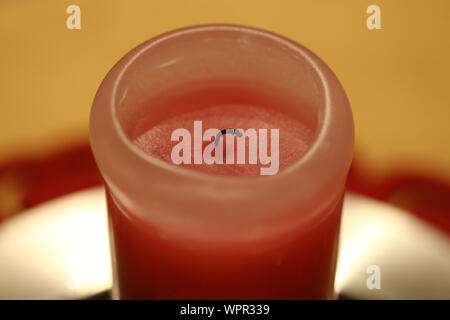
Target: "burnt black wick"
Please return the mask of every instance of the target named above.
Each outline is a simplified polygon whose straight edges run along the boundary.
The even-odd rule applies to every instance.
[[[228,128],[220,131],[216,136],[216,138],[214,142],[215,147],[217,147],[219,144],[221,136],[225,134],[232,134],[237,136],[238,137],[242,137],[242,133],[239,130],[235,129]]]

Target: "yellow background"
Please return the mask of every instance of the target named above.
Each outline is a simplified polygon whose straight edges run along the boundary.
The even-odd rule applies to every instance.
[[[450,178],[450,97],[450,0],[415,1],[393,0],[297,0],[293,1],[265,0],[162,0],[146,1],[56,0],[50,1],[0,0],[0,131],[0,162],[16,155],[44,152],[73,141],[86,138],[89,112],[94,95],[102,79],[117,60],[133,47],[153,36],[172,29],[189,25],[215,22],[243,24],[268,29],[294,39],[316,52],[337,74],[346,90],[353,108],[356,132],[356,155],[363,165],[380,174],[399,166],[425,169]],[[81,30],[67,30],[66,25],[66,7],[74,3],[81,7]],[[366,8],[372,4],[380,5],[382,30],[368,30],[366,26]]]

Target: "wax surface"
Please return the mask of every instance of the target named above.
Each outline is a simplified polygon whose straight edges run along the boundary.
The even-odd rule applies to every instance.
[[[283,107],[284,102],[283,97],[277,97],[277,93],[272,92],[269,98],[265,98],[265,92],[258,92],[258,88],[249,86],[237,88],[229,84],[214,88],[213,93],[209,87],[203,91],[197,88],[180,97],[162,102],[154,101],[153,104],[162,104],[169,110],[177,109],[183,111],[155,124],[134,139],[134,143],[148,154],[168,162],[172,162],[171,155],[172,149],[179,141],[171,141],[171,133],[178,128],[184,128],[189,130],[193,141],[194,137],[194,120],[201,120],[203,131],[212,128],[220,130],[229,128],[246,130],[251,128],[256,130],[267,129],[268,144],[267,151],[269,156],[271,149],[271,129],[279,129],[279,166],[280,170],[300,158],[307,150],[313,138],[313,130],[303,122],[280,111]],[[246,160],[244,164],[237,164],[237,160],[232,164],[227,164],[225,160],[228,139],[240,139],[231,135],[223,135],[224,142],[223,146],[224,164],[207,164],[203,162],[199,164],[194,164],[194,152],[191,152],[191,164],[179,164],[183,166],[212,173],[228,175],[260,175],[260,167],[268,167],[258,160],[256,164],[250,164],[248,155],[249,149],[249,142],[246,138]],[[234,157],[237,158],[237,143],[234,142]],[[203,141],[203,149],[208,145],[212,141]],[[195,102],[198,101],[199,109],[195,109]],[[192,106],[187,112],[185,105]],[[209,101],[206,106],[203,101]],[[229,92],[233,92],[230,98]]]

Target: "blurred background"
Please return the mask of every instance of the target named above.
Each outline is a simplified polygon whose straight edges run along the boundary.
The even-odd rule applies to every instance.
[[[0,89],[0,222],[38,204],[71,192],[100,184],[101,180],[89,149],[88,134],[89,113],[96,90],[109,69],[130,49],[158,34],[184,26],[208,23],[233,23],[268,29],[301,43],[319,55],[335,72],[346,90],[353,109],[356,134],[355,159],[349,176],[348,189],[405,208],[428,223],[450,233],[450,98],[448,92],[450,85],[450,0],[417,1],[407,0],[317,0],[313,1],[247,0],[134,1],[90,0],[0,0]],[[81,10],[81,30],[66,28],[67,6],[77,4]],[[381,10],[381,29],[369,30],[366,25],[368,5],[377,4]]]

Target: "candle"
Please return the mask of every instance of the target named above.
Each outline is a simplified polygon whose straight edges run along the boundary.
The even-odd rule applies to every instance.
[[[92,148],[106,184],[114,275],[115,296],[126,299],[332,299],[337,245],[344,184],[353,149],[353,127],[351,113],[345,93],[331,70],[309,50],[289,40],[265,31],[240,26],[212,25],[182,29],[151,39],[130,52],[109,72],[98,91],[92,108],[90,127]]]

